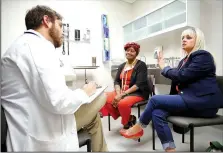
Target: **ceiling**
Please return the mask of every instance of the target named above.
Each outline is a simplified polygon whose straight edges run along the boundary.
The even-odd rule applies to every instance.
[[[122,1],[130,3],[133,3],[137,0],[122,0]]]

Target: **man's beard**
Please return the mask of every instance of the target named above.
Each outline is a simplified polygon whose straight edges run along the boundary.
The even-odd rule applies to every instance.
[[[56,29],[54,25],[49,29],[49,34],[53,41],[53,44],[55,47],[56,48],[60,47],[62,44],[62,40],[60,39],[62,39],[59,35],[57,30]]]

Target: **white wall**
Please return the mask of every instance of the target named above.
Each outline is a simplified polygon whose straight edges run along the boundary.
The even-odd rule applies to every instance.
[[[132,5],[121,1],[105,0],[107,1],[99,0],[72,0],[74,1],[68,0],[39,0],[35,1],[29,0],[2,0],[2,20],[5,22],[2,22],[2,39],[2,54],[4,53],[9,46],[25,29],[25,23],[24,19],[26,11],[32,7],[38,4],[48,5],[60,13],[71,26],[78,28],[83,27],[90,28],[92,37],[91,44],[74,44],[76,43],[71,44],[71,53],[80,53],[79,46],[83,47],[81,51],[92,54],[92,55],[100,53],[101,55],[102,45],[102,41],[101,34],[102,36],[101,23],[101,14],[107,14],[108,16],[110,31],[110,40],[111,46],[112,58],[120,57],[120,51],[123,47],[123,40],[122,25],[126,22],[131,19],[130,10],[131,6]],[[76,48],[72,49],[72,45]]]
[[[211,52],[215,59],[217,69],[216,70],[216,74],[219,75],[223,75],[223,62],[222,37],[222,0],[215,0],[211,2],[207,0],[203,0],[201,4],[201,29],[204,33],[205,34],[207,50]],[[223,115],[223,109],[220,109],[218,112],[219,115]]]
[[[223,75],[223,60],[222,35],[222,9],[223,1],[221,0],[212,0],[214,1],[203,0],[201,4],[201,27],[200,27],[202,31],[203,31],[205,35],[206,43],[207,50],[211,52],[213,55],[215,59],[217,69],[216,72],[217,75]]]
[[[2,12],[1,17],[2,21],[2,36],[1,49],[3,54],[13,41],[26,30],[25,25],[25,15],[27,10],[36,5],[47,5],[54,9],[64,17],[64,22],[68,22],[72,28],[89,28],[91,31],[91,44],[81,43],[70,43],[70,57],[62,57],[68,60],[74,65],[91,65],[91,56],[97,56],[97,64],[102,68],[97,71],[88,70],[87,72],[88,76],[92,72],[101,72],[94,75],[98,76],[97,80],[104,82],[108,82],[112,83],[109,66],[105,69],[102,60],[102,35],[101,14],[108,14],[108,20],[110,31],[110,40],[111,58],[124,58],[123,49],[123,36],[122,25],[131,19],[131,4],[125,2],[113,0],[35,0],[37,1],[29,0],[2,0]],[[77,75],[77,79],[83,80],[83,74],[84,70],[78,70],[77,73],[81,75],[79,78]],[[56,50],[60,55],[61,53],[62,47]],[[104,76],[100,75],[103,71],[105,74]]]

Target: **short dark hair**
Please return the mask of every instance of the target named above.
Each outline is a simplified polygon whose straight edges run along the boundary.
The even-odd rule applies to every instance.
[[[25,22],[27,30],[32,29],[36,30],[35,29],[39,28],[40,24],[41,25],[44,15],[47,15],[51,20],[53,23],[56,19],[61,20],[62,20],[62,16],[58,13],[52,9],[50,7],[41,5],[38,5],[34,7],[29,10],[28,11],[26,14],[25,18]]]
[[[140,50],[140,45],[138,43],[132,42],[127,42],[129,43],[125,44],[124,49],[125,51],[129,48],[131,47],[134,48],[135,52],[136,50],[136,55],[138,55]]]

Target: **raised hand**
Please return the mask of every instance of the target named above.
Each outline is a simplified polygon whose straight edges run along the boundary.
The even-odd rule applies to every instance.
[[[159,52],[158,53],[158,64],[161,70],[162,69],[165,67],[165,64],[163,56],[163,52],[161,51]]]

